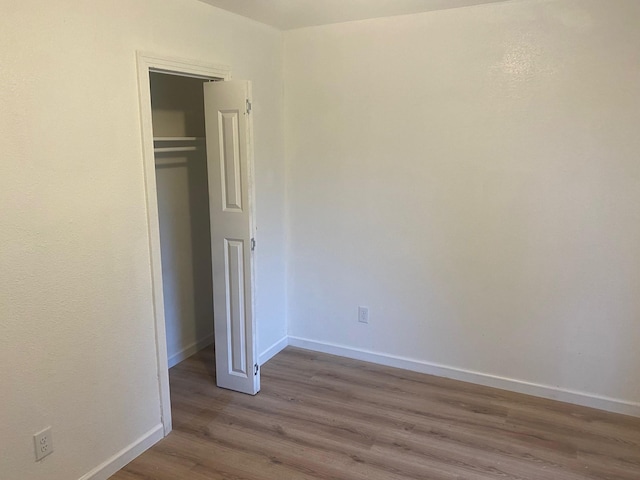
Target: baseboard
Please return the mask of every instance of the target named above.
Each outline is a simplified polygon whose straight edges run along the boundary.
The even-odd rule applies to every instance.
[[[640,417],[640,403],[633,402],[544,385],[467,370],[396,356],[385,354],[324,342],[297,337],[288,336],[288,344],[292,346],[369,362],[467,382],[564,402],[632,416]]]
[[[173,355],[168,358],[168,367],[170,368],[176,365],[206,347],[210,345],[214,342],[214,335],[210,335],[197,341],[186,347],[182,350]]]
[[[275,343],[261,354],[259,356],[259,364],[262,365],[264,364],[277,354],[289,345],[289,337],[285,335],[284,337]]]
[[[128,446],[83,476],[78,480],[106,480],[148,449],[163,438],[163,424],[159,424]]]

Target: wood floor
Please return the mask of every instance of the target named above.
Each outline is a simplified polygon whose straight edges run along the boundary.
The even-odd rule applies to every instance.
[[[640,480],[640,419],[595,410],[464,383],[296,349],[289,347],[262,367],[262,391],[255,398],[214,387],[212,350],[203,351],[170,370],[174,432],[118,473],[111,480],[242,480],[298,479],[371,480],[483,480],[487,479],[554,480]]]

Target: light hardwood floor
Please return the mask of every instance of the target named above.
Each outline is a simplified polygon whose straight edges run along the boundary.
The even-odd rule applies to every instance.
[[[214,387],[212,350],[203,351],[170,370],[174,432],[111,478],[115,480],[241,480],[299,479],[370,480],[485,480],[489,479],[550,480],[640,480],[640,419],[634,418],[401,370],[301,350],[289,347],[262,367],[262,390],[255,398]]]

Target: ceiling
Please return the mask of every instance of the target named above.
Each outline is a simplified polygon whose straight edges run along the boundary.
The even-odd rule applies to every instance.
[[[482,4],[495,3],[508,0],[200,0],[206,3],[275,27],[282,30],[350,21],[423,12]]]

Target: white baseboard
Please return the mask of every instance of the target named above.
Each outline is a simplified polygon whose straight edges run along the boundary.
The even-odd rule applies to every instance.
[[[86,474],[82,476],[79,480],[106,480],[117,472],[138,456],[148,449],[163,438],[163,424],[159,424],[138,439]]]
[[[284,337],[275,343],[261,354],[259,356],[259,365],[263,365],[269,360],[289,345],[289,337],[285,335]]]
[[[432,363],[344,346],[297,337],[288,336],[288,344],[292,346],[369,362],[462,381],[564,402],[632,416],[640,417],[640,403],[618,399],[528,382]]]
[[[210,345],[214,342],[214,335],[210,335],[197,341],[186,347],[182,350],[172,355],[168,359],[168,367],[170,368],[176,365],[206,347]]]

